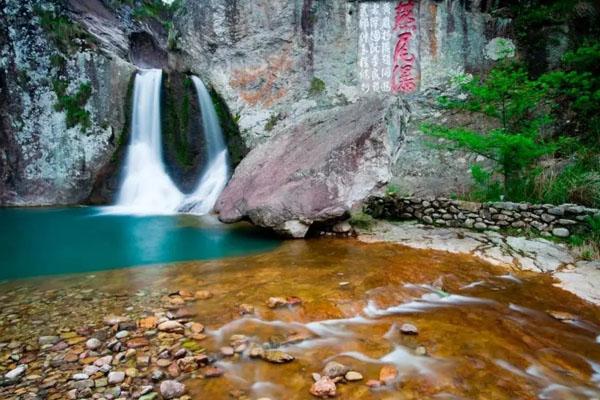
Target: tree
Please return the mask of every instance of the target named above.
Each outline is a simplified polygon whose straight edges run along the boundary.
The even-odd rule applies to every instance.
[[[472,171],[475,182],[492,190],[487,190],[483,197],[494,197],[502,193],[507,199],[518,200],[524,199],[529,178],[533,175],[537,162],[542,156],[555,152],[561,142],[553,139],[544,131],[551,121],[546,97],[547,87],[540,80],[531,80],[524,69],[516,63],[503,62],[493,69],[487,78],[483,80],[461,78],[460,86],[467,95],[464,100],[452,100],[446,97],[439,98],[440,102],[444,107],[465,110],[482,114],[497,122],[497,127],[486,132],[479,132],[460,127],[449,127],[432,124],[425,125],[421,128],[427,135],[444,140],[442,146],[452,149],[462,149],[482,156],[493,161],[496,166],[491,170],[486,170],[480,166],[474,166]],[[498,174],[503,179],[497,180]]]

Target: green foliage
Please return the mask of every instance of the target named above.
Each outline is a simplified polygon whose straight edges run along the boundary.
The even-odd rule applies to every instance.
[[[37,6],[34,10],[40,20],[40,24],[49,37],[63,54],[71,54],[80,47],[78,41],[87,41],[91,38],[86,31],[77,23],[73,22],[69,18],[54,11],[45,10]]]
[[[539,82],[530,80],[523,68],[515,64],[502,64],[492,70],[488,78],[484,81],[470,80],[462,84],[462,88],[469,96],[464,100],[452,100],[445,98],[440,99],[441,104],[449,108],[460,109],[483,114],[496,122],[499,127],[482,132],[460,127],[456,128],[430,124],[423,126],[423,131],[430,136],[445,140],[444,147],[455,150],[462,149],[482,156],[494,162],[497,167],[492,170],[486,171],[481,167],[474,168],[472,172],[478,187],[478,197],[497,196],[501,187],[502,194],[508,199],[518,201],[526,197],[523,186],[527,176],[534,170],[536,162],[542,157],[556,151],[561,143],[544,138],[541,131],[550,121],[550,116],[540,110],[540,104],[544,100],[545,88]],[[498,174],[502,177],[501,181],[497,178]]]
[[[165,116],[163,126],[165,141],[180,166],[189,167],[193,165],[193,155],[187,143],[187,135],[190,129],[191,101],[190,97],[193,93],[191,87],[191,79],[188,77],[184,77],[181,94],[175,89],[175,82],[176,78],[169,77],[165,81],[165,94],[163,97]]]
[[[90,113],[84,108],[91,96],[92,90],[91,84],[87,82],[80,85],[76,92],[70,95],[67,94],[68,82],[58,79],[53,81],[53,89],[57,96],[57,101],[55,104],[55,111],[66,111],[66,122],[67,128],[71,128],[80,125],[84,131],[91,127],[91,122]]]
[[[274,113],[272,114],[271,114],[265,125],[265,130],[269,132],[272,131],[280,119],[280,114],[278,113]]]
[[[350,225],[356,228],[362,229],[369,230],[371,229],[375,222],[374,218],[368,214],[361,212],[355,212],[357,213],[352,213],[351,217],[349,221]]]
[[[583,46],[572,52],[568,52],[563,59],[564,68],[544,74],[540,79],[547,88],[555,103],[554,113],[558,115],[566,115],[569,122],[564,127],[565,133],[570,135],[579,137],[586,145],[600,149],[600,116],[598,112],[600,108],[600,42]]]
[[[569,243],[573,248],[574,252],[578,254],[580,258],[587,260],[600,259],[600,215],[595,215],[586,219],[587,227],[583,232],[573,235],[568,239]]]
[[[171,4],[167,4],[161,0],[141,0],[136,7],[133,8],[132,16],[137,19],[154,19],[162,24],[166,31],[169,32],[169,37],[171,37],[171,32],[173,28],[172,20],[173,16],[181,6],[181,0],[174,0]],[[176,39],[176,34],[172,39]]]
[[[320,94],[324,92],[326,88],[325,82],[317,77],[313,77],[310,84],[309,93],[311,96],[315,96]]]
[[[235,165],[239,164],[244,156],[249,152],[245,145],[240,132],[238,122],[239,124],[240,114],[232,115],[225,101],[224,100],[213,87],[209,87],[209,92],[224,135],[226,139],[228,149],[231,162]]]

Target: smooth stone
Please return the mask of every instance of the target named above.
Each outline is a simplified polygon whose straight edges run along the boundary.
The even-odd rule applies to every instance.
[[[121,331],[120,331],[114,336],[118,339],[122,339],[125,338],[129,336],[129,331],[125,330]]]
[[[224,346],[226,347],[221,347],[220,351],[223,356],[228,357],[233,356],[234,354],[234,350],[233,348],[229,346]]]
[[[41,336],[40,338],[39,336],[38,342],[40,346],[49,345],[53,345],[59,342],[60,341],[60,337],[56,336]]]
[[[224,370],[220,368],[214,366],[210,366],[205,368],[203,372],[205,377],[208,378],[213,378],[222,376],[224,374]]]
[[[126,376],[134,378],[138,376],[138,370],[135,368],[128,368],[125,370],[125,374]]]
[[[18,366],[7,373],[5,374],[5,378],[9,380],[14,380],[18,378],[25,373],[27,369],[27,365],[20,365]]]
[[[570,232],[568,229],[564,228],[555,228],[552,230],[552,234],[557,237],[562,238],[566,238],[570,236]]]
[[[330,378],[335,378],[341,376],[343,376],[351,369],[346,366],[340,363],[333,361],[329,361],[325,366],[322,372],[323,374],[324,375]]]
[[[162,380],[164,376],[164,372],[162,370],[158,369],[154,369],[151,374],[151,379],[154,381],[158,381]]]
[[[427,354],[427,350],[425,346],[418,346],[415,350],[415,354],[421,356],[426,356]]]
[[[100,388],[100,387],[104,387],[108,386],[108,380],[105,378],[101,378],[94,381],[94,383],[95,387]]]
[[[164,322],[159,324],[158,326],[158,330],[163,332],[176,333],[182,333],[184,330],[184,326],[180,323],[176,321],[166,321]]]
[[[102,342],[99,339],[95,338],[90,338],[90,339],[86,341],[86,348],[90,349],[91,350],[95,350],[101,347],[102,346]]]
[[[123,316],[119,316],[112,315],[105,317],[103,321],[105,325],[117,325],[121,323],[128,322],[130,318]]]
[[[123,382],[125,379],[125,373],[121,371],[113,371],[108,374],[108,383],[111,384],[117,384]]]
[[[93,365],[88,365],[83,368],[83,373],[88,375],[89,376],[93,375],[99,371],[99,368]]]
[[[363,375],[356,371],[350,371],[346,373],[344,377],[347,381],[351,382],[355,381],[359,381],[363,379]]]
[[[418,333],[418,329],[415,325],[407,323],[404,323],[400,328],[400,332],[405,335],[417,335]]]
[[[262,358],[267,361],[272,363],[279,364],[287,363],[293,361],[295,357],[287,353],[277,350],[266,350]]]
[[[139,397],[139,400],[155,400],[158,398],[158,394],[154,392],[143,395],[144,396]]]
[[[89,379],[89,375],[85,373],[77,373],[72,376],[72,379],[78,381],[85,380]]]
[[[184,395],[186,391],[185,385],[177,381],[173,380],[166,380],[161,383],[160,388],[160,392],[162,396],[166,399],[172,399]]]
[[[213,297],[213,295],[210,291],[206,290],[200,290],[195,292],[194,297],[199,300],[205,300],[209,299]]]

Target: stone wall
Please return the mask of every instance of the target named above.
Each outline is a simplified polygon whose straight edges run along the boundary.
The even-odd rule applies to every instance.
[[[587,224],[586,219],[591,216],[600,216],[600,210],[585,207],[573,204],[553,205],[535,205],[524,203],[501,202],[489,203],[483,203],[469,202],[444,198],[411,198],[388,195],[370,197],[364,207],[364,211],[376,218],[396,220],[418,220],[427,224],[442,226],[471,228],[481,230],[487,229],[498,230],[505,228],[511,228],[537,231],[544,236],[568,237],[572,234],[585,229]]]

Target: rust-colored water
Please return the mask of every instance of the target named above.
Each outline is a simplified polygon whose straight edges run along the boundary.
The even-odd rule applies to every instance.
[[[161,295],[178,290],[210,290],[214,297],[192,303],[198,314],[193,318],[207,327],[208,337],[200,343],[211,354],[227,343],[232,334],[245,334],[258,343],[279,343],[292,333],[309,333],[313,338],[281,348],[297,358],[284,366],[241,357],[223,359],[217,363],[227,372],[222,377],[209,379],[189,377],[185,382],[193,399],[229,399],[232,393],[244,393],[249,399],[310,399],[311,373],[320,371],[328,360],[336,360],[363,374],[365,381],[338,385],[339,399],[424,399],[453,398],[476,399],[583,399],[600,397],[600,344],[596,343],[600,322],[600,310],[568,293],[552,286],[552,278],[543,275],[508,272],[470,257],[410,249],[390,244],[364,244],[351,240],[322,240],[286,242],[277,250],[259,255],[209,262],[190,262],[164,267],[100,272],[93,276],[61,277],[0,284],[6,306],[1,310],[0,341],[17,340],[35,343],[39,335],[55,334],[58,329],[74,329],[84,324],[101,325],[102,316],[114,313],[138,318],[161,308]],[[366,387],[366,379],[377,379],[382,365],[394,365],[401,374],[396,384],[375,390]],[[272,310],[264,305],[271,296],[298,296],[303,305]],[[577,316],[577,321],[562,322],[549,316],[547,311],[565,311]],[[418,336],[403,336],[396,328],[404,323],[414,324],[419,330]],[[238,306],[243,303],[256,306],[256,317],[240,316]],[[416,355],[415,348],[425,345],[428,355]],[[276,324],[263,321],[282,321]]]

